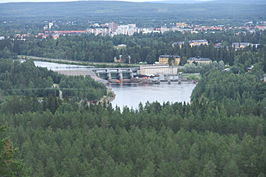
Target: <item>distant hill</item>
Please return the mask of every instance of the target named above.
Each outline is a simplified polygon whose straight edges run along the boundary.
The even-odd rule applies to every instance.
[[[217,3],[223,3],[238,4],[266,4],[266,0],[213,0]]]
[[[152,3],[162,3],[167,4],[165,3],[170,4],[186,4],[190,3],[188,4],[197,3],[203,3],[201,1],[195,0],[169,0],[165,1],[155,1]]]
[[[79,1],[77,2],[67,2],[23,3],[4,3],[0,5],[0,18],[11,17],[77,17],[81,18],[88,17],[117,17],[121,18],[132,17],[143,19],[145,17],[154,17],[152,18],[167,17],[172,18],[177,17],[190,19],[193,18],[200,18],[204,19],[208,18],[239,19],[247,18],[251,19],[255,18],[266,19],[266,5],[248,4],[234,4],[230,5],[226,4],[219,4],[211,2],[192,4],[171,4],[149,3],[118,2],[104,1]]]
[[[217,3],[221,3],[238,4],[266,4],[266,0],[169,0],[165,1],[159,1],[161,3],[177,4],[186,3],[204,3],[208,2]],[[155,1],[155,3],[158,2],[158,1]]]

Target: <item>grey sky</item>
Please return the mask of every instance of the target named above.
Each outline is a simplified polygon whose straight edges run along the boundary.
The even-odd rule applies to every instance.
[[[74,1],[80,1],[78,0],[0,0],[0,3],[13,2],[59,2]],[[162,1],[166,1],[164,0],[118,0],[120,1],[124,1],[139,2],[147,2]],[[197,0],[200,1],[211,1],[209,0]],[[119,1],[117,0],[112,0],[115,1]]]
[[[0,0],[0,2],[4,3],[7,2],[59,2],[74,1],[80,1],[78,0]],[[119,1],[126,1],[139,2],[143,2],[156,1],[157,0],[121,0]],[[161,1],[163,0],[158,0],[157,1]]]

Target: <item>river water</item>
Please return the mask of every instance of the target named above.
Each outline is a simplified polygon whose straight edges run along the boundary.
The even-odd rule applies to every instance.
[[[113,90],[116,95],[116,96],[112,103],[113,107],[118,106],[121,108],[126,106],[134,109],[138,108],[138,106],[140,102],[144,104],[147,102],[154,102],[156,101],[160,103],[168,102],[172,103],[177,102],[184,102],[189,103],[192,92],[196,85],[191,83],[180,83],[182,84],[174,83],[169,84],[167,83],[159,83],[161,84],[145,85],[138,85],[134,84],[128,85],[111,85],[112,90]]]
[[[62,64],[49,62],[39,61],[34,61],[34,64],[39,67],[44,67],[48,69],[49,70],[55,71],[66,70],[82,70],[86,69],[91,68],[91,67],[79,65],[67,64]]]
[[[172,103],[177,102],[183,102],[190,103],[190,97],[194,88],[195,88],[196,84],[188,83],[183,83],[179,84],[174,82],[170,84],[164,83],[149,85],[128,84],[126,85],[115,85],[111,84],[110,86],[116,96],[112,103],[113,107],[120,106],[118,107],[122,108],[126,106],[130,108],[137,109],[139,104],[139,103],[154,102],[156,101],[160,103],[168,102]],[[49,69],[54,71],[63,70],[80,70],[89,69],[89,67],[76,65],[65,64],[51,63],[52,62],[34,61],[35,65],[41,67],[45,67]]]

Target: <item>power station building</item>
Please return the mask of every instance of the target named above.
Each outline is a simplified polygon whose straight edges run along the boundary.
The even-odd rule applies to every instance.
[[[144,66],[140,66],[140,69],[139,74],[144,75],[177,75],[178,73],[178,68],[176,66],[162,65],[142,65]]]

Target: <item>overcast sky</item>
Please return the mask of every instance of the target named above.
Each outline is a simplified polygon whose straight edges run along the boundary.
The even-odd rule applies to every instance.
[[[74,1],[79,1],[77,0],[0,0],[0,2],[4,3],[5,2],[59,2]],[[138,2],[142,2],[157,1],[164,1],[162,0],[119,0],[120,1],[127,1]],[[118,0],[114,0],[114,1],[118,1]]]
[[[13,2],[59,2],[74,1],[79,1],[77,0],[0,0],[0,3]],[[120,1],[124,1],[139,2],[149,2],[153,1],[151,2],[158,1],[166,1],[164,0],[118,0]],[[197,0],[200,1],[210,1],[208,0]],[[117,0],[111,0],[114,1],[119,1]],[[96,1],[98,0],[94,0]]]

